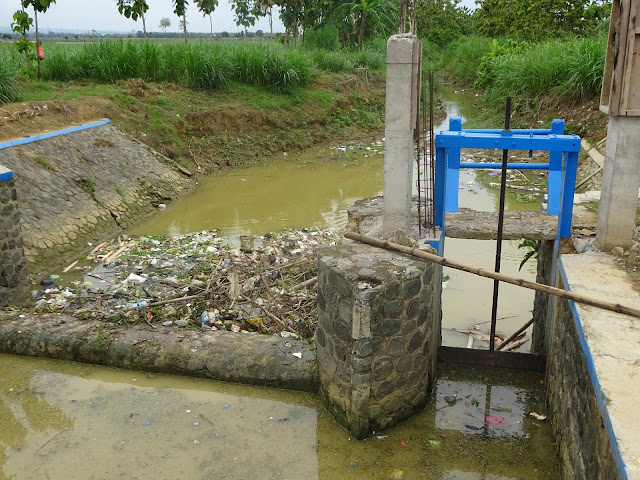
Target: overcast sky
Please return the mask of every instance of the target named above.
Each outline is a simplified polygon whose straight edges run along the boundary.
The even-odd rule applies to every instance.
[[[58,0],[50,8],[45,15],[40,16],[39,23],[41,31],[56,30],[89,32],[93,30],[100,30],[126,32],[142,30],[141,21],[135,22],[118,14],[115,0]],[[166,31],[178,31],[179,20],[173,12],[171,0],[148,0],[149,8],[146,17],[147,31],[161,31],[159,26],[161,18],[166,17],[171,20],[171,25]],[[228,31],[233,32],[242,30],[235,23],[229,0],[219,0],[219,6],[212,15],[214,32]],[[194,1],[190,1],[187,11],[188,30],[195,32],[210,32],[209,17],[204,18],[194,5]],[[3,27],[8,27],[12,20],[13,13],[19,8],[20,0],[0,0],[0,22]],[[268,18],[261,18],[251,30],[255,31],[259,29],[269,32]],[[274,32],[285,31],[274,7]],[[472,7],[475,0],[462,0],[463,4]]]

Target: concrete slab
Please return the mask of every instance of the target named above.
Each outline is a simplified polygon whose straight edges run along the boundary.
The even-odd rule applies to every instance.
[[[640,319],[580,304],[570,302],[582,346],[605,426],[622,478],[640,479],[640,417],[638,410],[640,395]],[[562,255],[560,271],[564,281],[577,293],[640,308],[640,295],[633,288],[627,274],[614,257],[603,253],[591,251],[581,255]]]
[[[556,240],[557,218],[543,212],[525,211],[513,211],[505,213],[503,237],[506,240],[518,240],[523,238],[535,240]],[[469,208],[460,208],[458,213],[447,213],[445,217],[446,236],[450,238],[459,238],[488,240],[497,238],[498,213],[477,211]],[[348,212],[348,230],[378,238],[382,238],[382,223],[383,201],[382,196],[357,201]],[[573,230],[595,230],[598,214],[575,208],[572,225]],[[420,238],[418,231],[417,198],[413,197],[413,202],[411,228],[409,235],[416,239]]]

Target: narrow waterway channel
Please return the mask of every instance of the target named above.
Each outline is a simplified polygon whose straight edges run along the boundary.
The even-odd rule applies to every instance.
[[[168,205],[165,209],[126,232],[135,235],[155,234],[176,235],[202,230],[217,229],[219,236],[230,239],[237,246],[241,243],[240,236],[252,237],[290,227],[299,228],[315,226],[331,229],[340,229],[346,226],[348,208],[358,199],[382,194],[384,150],[382,139],[368,143],[352,143],[275,158],[263,165],[214,174],[201,179],[200,184],[193,193]],[[443,344],[449,346],[467,346],[469,332],[476,334],[475,348],[488,348],[488,344],[479,337],[488,334],[492,300],[492,281],[457,271],[445,269],[446,280],[443,295]],[[490,184],[498,181],[488,173],[462,169],[460,177],[459,205],[482,211],[497,211],[500,191]],[[533,304],[533,292],[510,285],[502,285],[498,315],[498,332],[508,335],[529,320]],[[448,258],[492,270],[495,260],[495,242],[474,240],[446,239],[445,249]],[[447,130],[450,117],[461,117],[464,122],[475,114],[477,98],[472,94],[444,90],[440,95],[446,117],[434,130]],[[518,248],[518,241],[504,241],[502,252],[502,272],[535,281],[535,260],[531,260],[520,272],[518,267],[526,252]],[[506,201],[507,210],[540,210],[541,197],[509,190]],[[496,152],[463,152],[463,159],[481,161]],[[529,344],[524,344],[519,351],[529,351]]]
[[[320,406],[317,395],[163,375],[156,375],[67,362],[0,355],[0,480],[70,480],[127,478],[132,479],[195,479],[325,480],[343,479],[520,480],[559,479],[549,422],[536,419],[528,413],[545,414],[540,375],[470,368],[442,370],[429,406],[417,416],[393,429],[363,441],[354,441]],[[485,422],[487,414],[496,420],[492,425]]]

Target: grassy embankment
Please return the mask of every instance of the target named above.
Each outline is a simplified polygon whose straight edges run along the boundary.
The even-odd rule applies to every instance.
[[[515,113],[511,123],[515,126],[537,126],[540,121],[548,125],[552,118],[565,118],[567,122],[567,132],[600,139],[606,126],[606,117],[597,111],[603,73],[607,38],[605,34],[599,34],[592,37],[551,40],[539,43],[519,42],[501,39],[497,41],[480,37],[461,37],[440,52],[433,48],[424,48],[426,55],[430,58],[443,81],[453,83],[457,86],[481,92],[480,115],[471,122],[478,126],[500,126],[504,121],[504,105],[507,95],[512,96]]]
[[[93,105],[100,116],[108,117],[126,131],[185,167],[190,168],[200,165],[206,170],[257,163],[272,155],[317,145],[381,134],[384,118],[384,41],[358,52],[309,49],[288,49],[265,42],[195,42],[188,45],[178,42],[157,43],[151,42],[103,41],[98,43],[46,45],[46,58],[42,63],[42,81],[24,80],[18,74],[23,60],[9,44],[0,45],[0,102],[20,100],[37,102],[50,101],[64,102],[71,111],[87,110]],[[11,111],[10,105],[0,107]]]
[[[384,118],[384,87],[385,43],[383,38],[362,51],[327,51],[319,49],[288,49],[265,42],[196,42],[188,45],[178,42],[105,41],[93,43],[46,45],[46,58],[42,65],[42,81],[18,80],[22,59],[9,44],[0,45],[0,103],[16,99],[38,101],[51,100],[85,102],[97,97],[108,99],[101,112],[125,130],[189,169],[197,162],[207,169],[256,163],[272,155],[381,132]],[[461,37],[444,49],[424,43],[424,69],[434,69],[438,81],[481,92],[479,116],[471,122],[477,126],[501,126],[505,96],[514,97],[514,126],[549,124],[552,118],[566,118],[568,132],[599,139],[607,122],[596,110],[605,56],[606,35],[602,34],[589,38],[562,39],[536,43],[518,42],[477,37]]]

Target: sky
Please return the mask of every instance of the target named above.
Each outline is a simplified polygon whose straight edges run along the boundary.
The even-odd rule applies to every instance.
[[[57,0],[44,15],[39,17],[39,26],[41,31],[45,32],[49,30],[70,32],[113,31],[126,33],[143,29],[141,21],[135,22],[119,14],[117,9],[115,0]],[[161,18],[166,17],[171,20],[171,25],[166,31],[178,32],[179,18],[173,13],[172,0],[148,0],[149,8],[146,17],[147,31],[161,31],[159,26]],[[235,24],[233,14],[229,0],[219,0],[219,5],[212,16],[214,33],[224,31],[233,32],[242,31]],[[187,14],[188,30],[194,32],[210,32],[209,17],[204,18],[192,1],[188,5]],[[11,24],[13,13],[19,8],[20,0],[0,0],[0,25],[3,31]],[[256,31],[260,29],[265,32],[269,31],[268,18],[261,18],[250,31]],[[273,24],[274,32],[285,31],[274,7]],[[462,4],[470,7],[474,7],[474,0],[462,0]]]
[[[39,29],[44,32],[50,30],[76,32],[107,31],[128,32],[142,30],[142,23],[140,18],[137,23],[119,14],[115,0],[57,0],[44,15],[39,16]],[[161,18],[166,17],[170,19],[172,25],[167,28],[167,32],[179,32],[179,18],[174,14],[171,0],[148,0],[149,8],[146,17],[147,31],[162,31],[159,26]],[[212,15],[214,32],[228,31],[232,32],[241,31],[241,27],[235,26],[234,17],[229,0],[219,0],[219,5]],[[202,15],[190,0],[187,10],[187,30],[194,32],[210,32],[209,18]],[[13,14],[20,6],[20,0],[0,0],[0,25],[7,28],[12,21]],[[269,32],[268,18],[261,18],[250,31],[256,31],[260,29]],[[274,32],[285,31],[274,9],[273,22]],[[32,14],[33,10],[28,8],[28,12]]]

